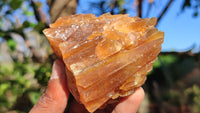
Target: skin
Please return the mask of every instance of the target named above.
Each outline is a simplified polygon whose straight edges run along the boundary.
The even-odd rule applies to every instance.
[[[66,84],[67,84],[65,72],[65,68],[63,62],[59,60],[56,60],[53,65],[51,78],[50,79],[46,90],[42,96],[40,98],[37,103],[30,111],[30,113],[63,113],[65,110],[69,97],[69,91]],[[140,87],[131,95],[127,97],[122,99],[118,104],[114,106],[112,110],[108,112],[117,113],[136,113],[144,97],[144,90]],[[84,107],[76,102],[73,101],[71,105],[70,106],[71,112],[76,113],[82,113],[86,111]],[[99,113],[105,113],[109,111],[101,110],[100,110],[96,112]]]

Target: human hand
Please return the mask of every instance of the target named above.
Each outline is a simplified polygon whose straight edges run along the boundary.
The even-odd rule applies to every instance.
[[[69,97],[69,91],[66,84],[67,80],[66,79],[64,64],[59,60],[56,60],[53,65],[52,74],[50,80],[49,80],[47,88],[45,92],[40,98],[35,106],[31,109],[30,113],[63,113],[67,105],[67,104]],[[138,88],[135,92],[135,93],[125,98],[118,103],[112,111],[112,113],[136,113],[144,97],[144,91],[142,88]],[[76,111],[71,112],[73,113],[83,113],[83,108],[77,108],[77,107],[81,106],[76,103],[69,107],[73,108],[72,109],[72,111],[74,107]],[[99,111],[102,113],[105,111]]]

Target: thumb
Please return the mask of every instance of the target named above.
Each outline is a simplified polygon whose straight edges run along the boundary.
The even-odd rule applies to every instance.
[[[40,98],[36,105],[31,109],[30,113],[63,113],[67,104],[68,99],[69,95],[69,92],[67,86],[65,71],[65,69],[64,65],[61,61],[57,60],[56,60],[53,65],[52,74],[50,80],[49,80],[47,88],[45,92]]]

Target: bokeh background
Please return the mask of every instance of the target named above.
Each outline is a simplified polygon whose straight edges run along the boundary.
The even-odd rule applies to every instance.
[[[200,0],[0,0],[0,113],[23,113],[28,112],[37,101],[45,89],[51,74],[52,63],[57,58],[51,49],[47,40],[41,31],[47,27],[59,17],[65,16],[78,13],[92,13],[98,16],[104,13],[110,12],[112,14],[128,14],[131,16],[138,16],[142,18],[157,17],[158,21],[157,28],[165,32],[165,40],[162,47],[162,51],[154,65],[154,69],[147,75],[147,80],[143,87],[145,89],[146,95],[144,100],[138,112],[141,113],[200,113],[200,30],[200,22],[199,18],[200,8]]]

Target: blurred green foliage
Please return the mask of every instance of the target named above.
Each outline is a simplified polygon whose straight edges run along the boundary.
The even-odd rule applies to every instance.
[[[11,65],[7,65],[5,64],[1,65],[0,72],[0,112],[4,112],[8,110],[19,110],[19,109],[15,107],[17,103],[17,99],[18,99],[23,96],[27,96],[29,98],[25,98],[28,100],[19,100],[22,101],[28,101],[32,104],[30,104],[26,107],[28,108],[20,109],[21,111],[26,112],[35,104],[41,95],[41,88],[47,85],[47,82],[50,76],[51,71],[51,67],[50,64],[35,64],[28,62],[20,62],[16,61]]]
[[[196,17],[198,16],[200,7],[200,0],[184,0],[184,2],[182,6],[182,11],[183,11],[187,8],[192,8],[193,10],[193,16]]]
[[[192,112],[195,113],[199,113],[200,111],[200,100],[199,102],[200,98],[200,87],[197,85],[193,85],[193,87],[191,87],[185,90],[184,93],[185,99],[186,97],[186,102],[184,103],[188,103],[192,108]]]
[[[41,18],[38,14],[41,7],[42,3],[38,2],[35,5],[33,1],[26,0],[0,0],[0,47],[3,47],[3,49],[0,48],[0,113],[8,112],[12,111],[17,112],[28,112],[37,101],[41,95],[45,88],[48,82],[49,78],[51,74],[52,63],[54,58],[51,51],[47,41],[44,38],[42,31],[47,25]],[[159,55],[158,60],[154,64],[154,69],[148,74],[148,78],[146,83],[148,94],[152,103],[157,103],[161,110],[162,106],[162,103],[168,103],[168,106],[173,106],[181,108],[181,106],[188,107],[190,111],[196,113],[200,112],[200,98],[199,79],[186,79],[187,81],[183,80],[189,74],[196,68],[198,68],[199,57],[198,53],[197,55],[173,54],[169,53],[170,54],[163,54]],[[121,13],[127,12],[123,8],[124,0],[115,0],[114,5],[118,5]],[[191,3],[192,0],[185,0],[183,6],[183,10],[187,7],[194,7]],[[198,10],[194,15],[197,16],[198,14]],[[23,17],[23,20],[20,20],[19,17]],[[17,36],[13,36],[13,34],[17,34]],[[41,53],[40,50],[45,50]],[[6,47],[2,44],[6,44]],[[22,41],[19,43],[20,39]],[[32,34],[32,36],[28,36]]]
[[[37,101],[41,95],[41,94],[46,86],[51,73],[51,69],[52,61],[50,61],[48,56],[42,61],[36,59],[41,59],[37,54],[31,51],[40,50],[36,47],[41,47],[41,49],[50,48],[46,43],[48,43],[47,40],[38,40],[37,36],[42,39],[43,37],[42,30],[46,27],[44,22],[34,19],[35,17],[34,7],[29,0],[0,0],[0,14],[1,12],[0,19],[0,46],[2,43],[2,50],[0,47],[0,112],[3,113],[13,111],[23,113],[21,112],[27,113]],[[44,50],[47,52],[44,54],[50,54],[48,50]],[[32,33],[34,37],[27,36]],[[39,5],[37,5],[37,8],[42,7]],[[32,46],[29,43],[34,42]],[[23,16],[23,20],[19,19]],[[26,32],[29,31],[34,31],[32,32]],[[28,48],[27,50],[24,48]]]
[[[186,54],[170,54],[164,55],[162,54],[158,56],[158,60],[154,63],[154,69],[149,73],[147,81],[145,85],[146,86],[149,93],[150,98],[151,102],[157,105],[158,106],[154,109],[158,109],[158,111],[166,110],[166,112],[174,112],[177,110],[181,112],[189,112],[196,113],[200,112],[199,107],[200,107],[198,101],[194,101],[198,99],[199,99],[199,94],[198,94],[200,90],[198,85],[200,82],[199,83],[200,78],[197,71],[197,73],[192,73],[193,69],[194,70],[199,70],[198,65],[198,55],[191,56]]]
[[[14,40],[10,39],[8,41],[7,39],[7,44],[8,46],[12,52],[14,51],[16,46],[16,42]]]

